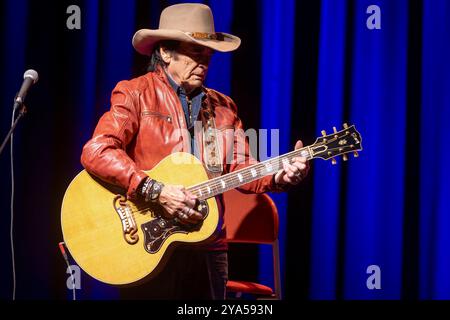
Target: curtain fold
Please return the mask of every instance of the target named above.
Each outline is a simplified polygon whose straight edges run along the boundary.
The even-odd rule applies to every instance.
[[[420,129],[420,156],[420,210],[420,298],[427,299],[450,299],[450,254],[450,199],[450,172],[447,161],[450,157],[450,144],[446,136],[450,123],[450,64],[448,58],[450,54],[450,44],[449,40],[450,24],[448,17],[450,13],[450,4],[444,0],[424,1],[423,14],[422,77],[422,103]]]

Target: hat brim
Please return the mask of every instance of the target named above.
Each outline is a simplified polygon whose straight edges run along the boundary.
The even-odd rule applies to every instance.
[[[132,40],[132,43],[135,49],[140,53],[144,55],[151,55],[154,45],[158,42],[164,40],[173,40],[185,42],[194,43],[211,48],[211,49],[222,52],[228,52],[236,50],[240,46],[241,40],[236,36],[226,33],[219,33],[223,36],[223,40],[203,39],[196,39],[184,32],[179,30],[161,29],[154,30],[148,29],[141,29],[136,32]]]

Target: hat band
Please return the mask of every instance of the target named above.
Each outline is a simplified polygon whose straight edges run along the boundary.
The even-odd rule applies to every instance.
[[[218,40],[223,41],[223,35],[219,33],[212,33],[194,32],[187,32],[186,34],[190,36],[195,39],[200,39],[205,40],[203,39],[214,40]]]

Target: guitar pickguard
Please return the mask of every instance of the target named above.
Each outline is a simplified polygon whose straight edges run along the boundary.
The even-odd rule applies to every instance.
[[[165,240],[175,233],[186,233],[197,231],[202,227],[203,220],[196,224],[183,224],[176,218],[172,219],[168,219],[160,215],[159,217],[141,225],[144,236],[144,247],[147,252],[153,254],[159,251]],[[202,200],[196,208],[197,211],[201,213],[204,219],[206,218],[209,212],[209,208],[207,202]]]

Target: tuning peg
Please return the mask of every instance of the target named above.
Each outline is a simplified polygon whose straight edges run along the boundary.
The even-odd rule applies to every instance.
[[[322,130],[321,133],[323,136],[326,136],[326,131],[324,130]]]
[[[342,159],[343,157],[343,161],[347,161],[348,159],[347,154],[343,154]]]
[[[335,133],[337,133],[337,131],[336,127],[333,127],[334,134]]]
[[[344,129],[348,129],[348,124],[346,123],[344,123],[343,126]]]
[[[359,156],[358,152],[356,151],[354,151],[353,154],[355,158]]]
[[[337,162],[335,158],[333,158],[331,159],[332,165],[336,165]]]

